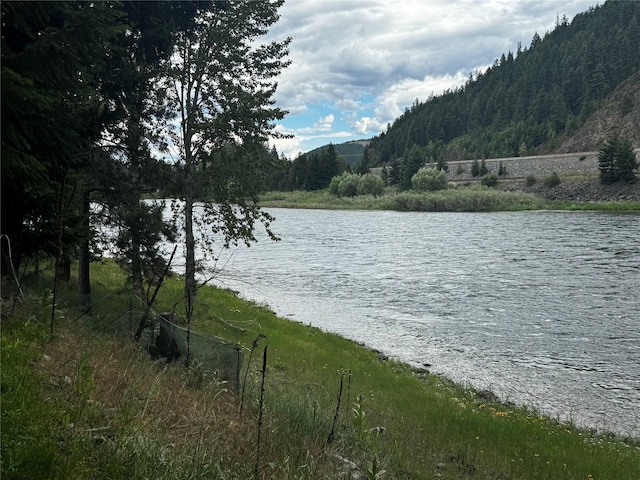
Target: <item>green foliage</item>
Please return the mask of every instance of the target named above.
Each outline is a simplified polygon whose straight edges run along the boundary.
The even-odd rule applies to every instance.
[[[495,174],[491,174],[489,175],[485,175],[481,180],[481,184],[488,187],[495,187],[498,183],[498,176]]]
[[[329,186],[329,192],[333,195],[341,197],[353,197],[357,195],[371,195],[376,197],[382,194],[385,188],[384,181],[379,175],[366,174],[362,175],[358,174],[343,172],[342,175],[333,178]]]
[[[401,159],[399,167],[399,185],[406,190],[412,187],[412,178],[424,164],[424,155],[420,147],[414,144],[407,152],[405,156]]]
[[[498,171],[498,175],[500,176],[505,175],[507,174],[507,170],[506,167],[504,167],[502,162],[500,162]]]
[[[472,163],[471,168],[471,175],[474,177],[476,177],[480,175],[480,164],[476,158]]]
[[[116,39],[125,33],[119,20],[123,13],[118,6],[102,2],[90,4],[83,2],[3,2],[1,6],[2,14],[2,164],[2,234],[8,236],[14,245],[13,254],[14,267],[18,267],[23,254],[29,254],[33,250],[43,250],[49,253],[71,252],[75,244],[89,233],[79,217],[76,191],[82,187],[84,175],[91,171],[85,166],[99,151],[95,145],[114,115],[109,109],[112,98],[106,90],[101,74],[108,70]],[[6,267],[3,257],[3,275]]]
[[[439,170],[448,171],[448,164],[444,158],[445,157],[441,157],[437,160],[436,164],[436,168]]]
[[[626,81],[637,84],[640,62],[637,47],[640,43],[640,2],[605,2],[579,14],[570,22],[558,23],[554,30],[542,36],[536,33],[529,47],[519,47],[517,53],[505,52],[486,71],[471,75],[466,84],[414,105],[395,121],[384,133],[373,138],[369,146],[378,152],[379,165],[390,163],[395,158],[405,157],[414,144],[425,149],[425,157],[436,162],[442,154],[449,159],[497,158],[527,155],[536,150],[553,148],[562,134],[570,135],[579,128],[609,94]],[[632,109],[628,96],[622,101],[621,112],[628,112]],[[439,145],[433,152],[426,153],[429,146]]]
[[[527,146],[525,142],[522,142],[518,150],[518,156],[522,157],[528,155],[528,150]]]
[[[556,172],[553,172],[544,178],[544,185],[548,188],[552,188],[560,184],[561,182],[560,178]]]
[[[606,184],[610,184],[620,180],[628,182],[633,182],[637,179],[633,171],[640,166],[631,142],[616,135],[606,141],[599,151],[598,156],[601,183]]]
[[[351,197],[357,195],[358,191],[358,187],[360,183],[360,175],[356,174],[352,174],[344,173],[340,178],[337,191],[338,196],[343,197]]]
[[[376,197],[382,194],[385,188],[384,181],[379,175],[366,174],[361,176],[358,183],[357,192],[358,195],[372,195]]]
[[[529,187],[530,187],[536,184],[537,182],[537,177],[536,179],[535,175],[528,175],[525,180],[525,185]]]
[[[484,176],[488,174],[489,172],[485,159],[483,158],[481,162],[479,170],[479,174],[480,176]]]
[[[332,145],[335,149],[338,156],[343,158],[346,166],[354,167],[360,163],[364,156],[366,148],[364,144],[367,142],[355,141],[350,141],[344,143]],[[305,154],[309,156],[315,156],[313,155],[321,156],[329,149],[329,144],[312,150]],[[374,152],[370,152],[370,154]]]
[[[472,390],[392,361],[385,361],[363,346],[318,329],[276,317],[270,310],[240,299],[230,291],[206,287],[199,294],[195,323],[201,332],[225,337],[248,347],[260,332],[267,336],[270,352],[265,403],[268,407],[265,419],[269,428],[261,452],[261,477],[277,480],[294,478],[317,479],[349,477],[348,469],[357,468],[365,478],[434,478],[456,479],[467,476],[471,465],[477,478],[608,478],[635,480],[640,463],[637,440],[600,435],[558,423],[529,409],[487,402]],[[189,382],[194,373],[174,364],[154,363],[122,334],[100,334],[75,321],[62,322],[55,337],[48,336],[44,326],[25,318],[39,315],[40,301],[35,297],[32,313],[24,312],[24,317],[2,319],[2,411],[1,478],[91,479],[95,478],[224,479],[253,478],[256,426],[256,401],[259,391],[259,364],[250,368],[245,414],[239,414],[235,397],[225,392],[217,382]],[[119,295],[125,278],[112,261],[96,265],[96,289],[109,305],[96,305],[96,326],[112,325],[128,307],[129,294]],[[343,393],[345,407],[339,416],[335,446],[341,457],[329,454],[324,445],[335,414],[335,378],[348,368],[352,379]],[[160,304],[166,309],[183,295],[183,284],[173,277],[161,295]],[[500,193],[484,188],[475,191],[491,195]]]
[[[423,167],[412,177],[411,181],[413,189],[417,191],[434,191],[447,189],[448,185],[446,173],[444,171],[433,168]]]
[[[280,190],[285,191],[302,190],[313,191],[327,188],[334,177],[344,172],[347,167],[344,159],[332,143],[327,146],[305,154],[301,154],[292,161],[282,160],[278,163],[277,171],[271,170],[271,178],[265,185],[267,190]]]

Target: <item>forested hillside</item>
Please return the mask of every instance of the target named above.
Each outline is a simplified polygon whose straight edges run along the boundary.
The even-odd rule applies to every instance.
[[[364,150],[370,140],[358,140],[356,141],[350,141],[339,144],[335,144],[334,147],[338,156],[342,157],[346,165],[353,166],[361,162],[364,154]],[[326,145],[312,150],[306,153],[306,156],[321,155],[328,149],[328,145]]]
[[[416,165],[424,162],[482,158],[522,156],[553,151],[575,134],[606,102],[609,95],[640,69],[640,2],[616,2],[610,1],[575,16],[571,22],[565,17],[559,19],[554,30],[542,37],[536,33],[528,47],[518,46],[517,51],[504,54],[486,71],[473,73],[465,85],[423,102],[417,102],[392,124],[387,131],[373,138],[366,151],[362,171],[369,167],[399,162],[402,167],[412,156]],[[628,87],[627,93],[618,103],[622,114],[630,112],[634,107],[639,84],[635,82]]]

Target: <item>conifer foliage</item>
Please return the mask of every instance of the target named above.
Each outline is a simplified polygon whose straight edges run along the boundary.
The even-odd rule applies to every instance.
[[[88,269],[89,245],[95,245],[95,229],[109,221],[112,229],[124,230],[110,246],[130,273],[134,294],[141,296],[143,276],[149,284],[165,266],[157,245],[175,233],[171,219],[162,219],[162,207],[139,201],[144,195],[185,199],[184,231],[188,249],[189,297],[196,291],[193,276],[195,268],[192,207],[195,201],[211,200],[200,225],[210,233],[221,233],[220,248],[236,241],[252,241],[254,222],[271,220],[252,203],[269,166],[278,159],[264,147],[268,138],[278,136],[273,123],[286,113],[274,106],[275,78],[286,66],[289,40],[260,42],[277,19],[282,0],[260,2],[245,0],[198,0],[177,2],[2,2],[2,165],[2,275],[19,271],[22,259],[43,251],[67,265],[79,255]],[[88,284],[88,271],[83,271],[81,284]]]
[[[611,184],[618,181],[635,182],[636,178],[634,171],[640,166],[637,159],[631,142],[614,134],[602,147],[599,152],[598,157],[601,183],[606,184]]]
[[[377,165],[390,165],[412,156],[416,145],[429,162],[522,156],[555,149],[564,135],[571,135],[600,107],[611,92],[640,71],[640,2],[622,2],[608,1],[576,16],[571,22],[565,17],[558,21],[554,30],[543,35],[535,34],[528,48],[518,47],[517,52],[504,54],[484,71],[472,72],[466,84],[423,102],[416,102],[385,131],[371,140],[368,148],[376,152]]]

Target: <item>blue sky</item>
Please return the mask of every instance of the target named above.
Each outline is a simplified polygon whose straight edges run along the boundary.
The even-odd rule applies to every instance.
[[[292,37],[289,59],[293,62],[278,78],[279,86],[275,97],[277,105],[288,110],[289,114],[277,124],[277,130],[292,135],[290,139],[277,139],[274,143],[279,152],[291,158],[322,145],[372,137],[378,134],[416,100],[424,102],[429,96],[463,84],[472,72],[485,69],[504,53],[516,51],[519,42],[527,48],[535,32],[541,35],[553,29],[557,19],[565,15],[570,19],[597,3],[591,0],[447,0],[408,0],[393,2],[386,0],[287,0],[280,10],[281,18],[272,28],[267,41]]]

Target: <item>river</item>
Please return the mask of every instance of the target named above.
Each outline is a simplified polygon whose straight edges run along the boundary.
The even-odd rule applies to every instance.
[[[530,406],[552,417],[584,427],[640,437],[640,216],[589,212],[412,213],[365,211],[266,209],[277,218],[272,227],[282,240],[274,243],[262,235],[255,245],[230,250],[217,264],[224,265],[216,281],[219,285],[239,291],[244,297],[269,305],[277,314],[358,341],[389,356],[478,389],[490,389],[504,401]]]

